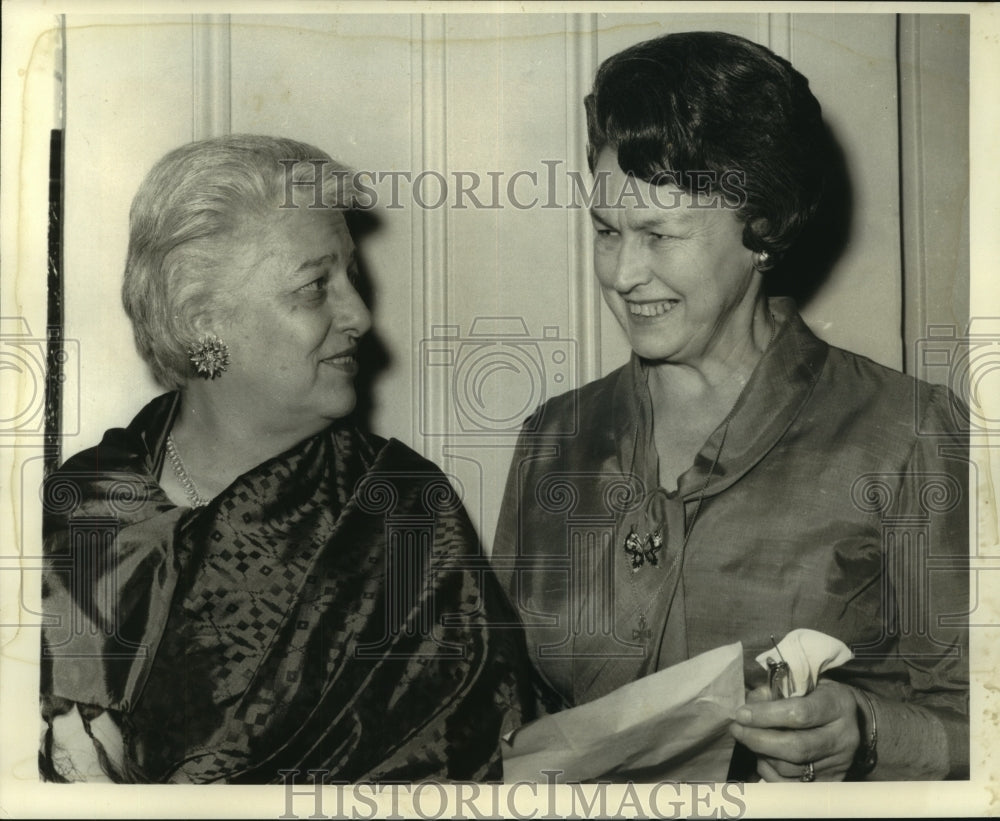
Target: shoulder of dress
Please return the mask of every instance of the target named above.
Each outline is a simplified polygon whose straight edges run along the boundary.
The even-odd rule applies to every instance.
[[[831,346],[823,376],[829,390],[854,407],[874,410],[877,416],[894,419],[919,435],[952,433],[966,429],[968,425],[968,410],[964,401],[948,386],[928,382],[876,362],[865,356]]]
[[[579,433],[581,424],[593,423],[604,426],[620,381],[629,365],[625,365],[594,381],[546,400],[527,418],[522,426],[522,432],[542,436],[559,436]]]
[[[146,404],[126,427],[112,427],[105,431],[99,444],[78,452],[66,460],[58,472],[143,472],[150,455],[150,444],[165,433],[174,414],[179,396],[173,392],[158,396]]]
[[[863,395],[874,394],[891,397],[893,400],[920,395],[928,400],[940,398],[940,394],[948,392],[945,388],[928,383],[915,377],[873,360],[866,356],[830,345],[827,360],[827,377],[838,386]]]
[[[443,471],[435,462],[424,456],[402,441],[393,437],[388,439],[372,434],[366,434],[377,458],[372,468],[384,471],[404,471],[425,474],[429,476],[444,476]]]
[[[67,459],[53,475],[103,472],[128,472],[139,469],[146,455],[141,441],[131,434],[130,429],[118,427],[106,430],[100,443],[77,453]]]
[[[390,440],[383,437],[370,431],[359,429],[355,429],[355,433],[357,437],[370,452],[371,454],[376,455],[379,453],[389,444]],[[404,448],[408,447],[397,440],[391,440],[396,442]]]

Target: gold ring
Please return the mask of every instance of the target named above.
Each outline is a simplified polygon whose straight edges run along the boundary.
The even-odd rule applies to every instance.
[[[813,762],[808,762],[805,766],[799,780],[802,782],[813,782],[815,779],[815,771]]]

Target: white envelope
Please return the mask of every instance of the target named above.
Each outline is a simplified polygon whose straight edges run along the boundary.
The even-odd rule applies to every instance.
[[[504,783],[549,781],[543,771],[559,770],[558,782],[610,780],[615,782],[702,781],[725,781],[735,741],[727,730],[736,711],[745,701],[741,642],[723,646],[630,683],[597,700],[539,719],[512,732],[503,742]]]

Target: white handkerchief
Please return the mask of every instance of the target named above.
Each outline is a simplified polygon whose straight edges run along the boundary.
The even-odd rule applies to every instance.
[[[772,649],[758,655],[755,660],[764,668],[768,670],[768,661],[776,662],[783,660],[788,663],[789,674],[782,689],[785,697],[806,695],[814,689],[821,674],[826,670],[838,667],[853,658],[853,653],[842,641],[819,631],[801,628],[790,631],[777,645],[777,652]]]

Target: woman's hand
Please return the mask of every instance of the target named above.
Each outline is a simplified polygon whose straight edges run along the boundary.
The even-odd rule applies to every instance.
[[[810,695],[763,702],[759,693],[752,691],[745,706],[738,710],[730,731],[736,739],[758,755],[758,774],[766,781],[801,781],[811,762],[816,781],[843,781],[859,746],[861,736],[857,716],[858,706],[851,687],[823,679]]]

